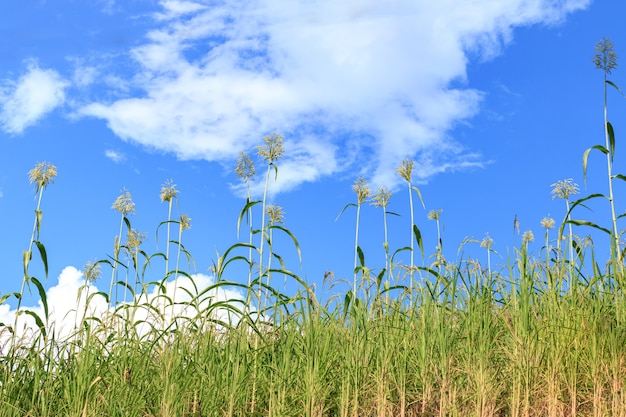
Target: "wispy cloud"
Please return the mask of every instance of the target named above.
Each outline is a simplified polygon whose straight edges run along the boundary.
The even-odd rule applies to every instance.
[[[155,14],[155,17],[159,20],[166,20],[173,19],[178,17],[205,9],[207,6],[196,2],[188,1],[165,0],[160,3],[164,10],[164,12]]]
[[[98,70],[95,66],[91,66],[81,65],[81,62],[78,60],[74,60],[76,65],[72,78],[72,82],[74,86],[79,87],[87,87],[95,83],[99,74]]]
[[[106,157],[116,163],[120,163],[126,161],[126,157],[124,153],[118,152],[114,150],[107,149],[106,151],[105,149],[105,157]]]
[[[54,70],[40,68],[36,62],[30,61],[27,66],[27,72],[16,81],[6,80],[0,81],[0,127],[5,131],[12,134],[20,134],[28,127],[35,124],[43,116],[64,103],[65,99],[65,90],[68,86],[68,82],[64,79]]]
[[[115,12],[116,4],[116,0],[98,0],[98,3],[102,5],[102,10],[103,12],[108,14],[112,14]]]
[[[164,11],[155,16],[156,28],[147,34],[146,42],[131,52],[141,69],[132,77],[142,94],[106,102],[94,102],[82,109],[82,114],[103,118],[119,138],[173,153],[184,159],[196,158],[231,163],[240,151],[250,149],[264,135],[274,131],[285,133],[287,152],[275,190],[283,190],[339,172],[364,174],[374,182],[393,185],[399,180],[394,169],[405,156],[417,159],[419,180],[447,170],[483,164],[480,157],[449,137],[454,126],[478,113],[483,93],[472,88],[465,72],[470,57],[487,60],[498,54],[517,26],[558,23],[572,12],[586,7],[590,0],[479,0],[470,3],[450,0],[434,2],[355,0],[319,0],[285,2],[281,0],[226,2],[196,2],[169,0],[161,2]]]

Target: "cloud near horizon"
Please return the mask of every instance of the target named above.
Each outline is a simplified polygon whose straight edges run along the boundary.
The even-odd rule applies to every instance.
[[[164,322],[154,314],[150,308],[138,307],[132,313],[135,323],[146,322],[162,328],[168,328],[174,317],[195,319],[198,312],[206,309],[210,303],[222,302],[232,300],[244,300],[244,295],[238,291],[224,287],[210,288],[216,281],[213,277],[203,274],[193,274],[190,278],[181,276],[166,283],[166,294],[175,301],[175,306],[165,305],[165,300],[154,287],[147,293],[140,296],[136,304],[146,303],[160,310],[164,309]],[[85,287],[84,274],[73,266],[66,266],[59,275],[57,284],[47,289],[46,293],[49,315],[47,330],[50,335],[53,330],[57,340],[64,340],[72,335],[86,311],[86,317],[106,318],[109,307],[105,298],[96,292],[100,291],[93,284]],[[0,304],[0,325],[0,353],[7,350],[11,340],[11,335],[7,327],[14,327],[16,310],[11,308],[9,304]],[[27,345],[38,335],[38,328],[33,317],[22,313],[18,318],[17,327],[17,340]],[[236,320],[225,308],[212,309],[212,318],[228,321],[229,317]],[[45,317],[43,303],[39,300],[35,306],[22,306],[22,310],[32,311],[42,319]],[[184,305],[191,299],[191,295],[201,294],[206,291],[197,309]],[[149,330],[149,324],[145,324],[143,331]],[[84,309],[88,298],[88,308]],[[242,305],[235,305],[237,309]],[[130,312],[131,308],[125,311]]]

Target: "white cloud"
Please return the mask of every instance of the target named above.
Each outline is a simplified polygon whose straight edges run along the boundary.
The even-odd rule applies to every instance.
[[[78,61],[72,79],[74,85],[78,87],[86,87],[93,84],[97,79],[100,74],[97,68],[93,66],[82,66]]]
[[[234,314],[223,308],[211,309],[211,305],[217,302],[228,301],[237,309],[242,310],[244,296],[238,291],[229,289],[225,287],[215,287],[215,278],[202,274],[195,274],[190,277],[180,276],[175,280],[169,281],[165,286],[165,294],[174,300],[173,304],[166,301],[161,291],[154,286],[152,291],[139,298],[139,303],[146,302],[164,314],[165,323],[158,323],[157,326],[168,327],[177,317],[180,324],[186,322],[180,318],[193,318],[203,317],[208,318],[207,311],[211,311],[211,319],[220,320],[226,323],[232,323],[240,320]],[[146,320],[156,324],[159,320],[154,316],[154,310],[144,309],[138,310],[135,314],[135,321]]]
[[[393,185],[399,179],[394,170],[404,157],[417,158],[421,180],[441,171],[481,164],[480,156],[467,151],[448,136],[453,127],[479,112],[482,93],[470,87],[465,73],[470,54],[481,59],[493,58],[510,39],[516,27],[534,24],[553,24],[589,4],[589,0],[532,0],[420,1],[330,0],[206,2],[206,6],[186,1],[169,0],[161,2],[164,12],[154,16],[160,26],[147,34],[147,42],[131,51],[140,68],[133,80],[144,93],[110,102],[95,102],[82,109],[82,114],[103,118],[119,137],[138,144],[175,153],[179,157],[232,163],[240,150],[248,150],[266,134],[276,131],[286,134],[287,158],[279,163],[282,172],[275,190],[286,189],[342,171],[365,173],[373,182]]]
[[[68,337],[80,321],[85,311],[85,303],[90,294],[98,291],[94,286],[83,287],[84,281],[82,273],[73,267],[66,267],[59,276],[57,285],[50,288],[47,292],[47,302],[49,314],[49,324],[47,330],[50,335],[53,330],[57,337],[62,338]],[[18,315],[16,336],[18,341],[28,344],[30,338],[36,336],[38,328],[33,317],[25,314]],[[108,305],[102,297],[92,297],[88,307],[87,314],[93,316],[101,316],[108,309]],[[15,310],[11,310],[8,304],[2,304],[0,308],[0,323],[13,327],[15,323]],[[11,337],[9,332],[4,327],[0,331],[0,351],[5,350],[9,345]],[[40,300],[37,305],[23,308],[34,313],[45,321],[44,305]],[[81,295],[79,301],[79,290]]]
[[[164,13],[157,13],[156,15],[157,19],[162,20],[167,20],[179,17],[183,15],[189,14],[206,8],[206,6],[195,2],[188,1],[166,0],[161,2],[161,6],[164,8]]]
[[[3,80],[0,84],[0,127],[7,132],[13,134],[20,134],[28,127],[34,124],[43,116],[64,103],[65,99],[65,90],[68,84],[56,71],[48,69],[42,69],[32,60],[27,66],[27,72],[16,81]]]
[[[214,278],[203,274],[193,274],[190,278],[181,276],[165,284],[167,296],[174,300],[173,306],[165,302],[165,298],[153,287],[152,291],[138,298],[136,305],[140,307],[132,307],[121,310],[131,314],[136,324],[144,320],[151,323],[158,328],[167,328],[177,316],[181,325],[190,324],[189,320],[179,320],[183,317],[196,320],[199,316],[208,318],[206,311],[211,311],[210,318],[225,321],[238,321],[237,317],[222,306],[210,310],[210,305],[219,302],[229,301],[239,310],[244,297],[239,291],[222,286],[216,287]],[[98,289],[92,285],[85,286],[84,275],[74,267],[68,266],[60,273],[57,284],[47,290],[46,296],[49,312],[47,331],[51,335],[53,330],[57,340],[62,341],[71,336],[84,317],[96,317],[106,322],[106,318],[113,321],[106,298],[97,293]],[[7,304],[0,304],[0,323],[4,323],[5,327],[0,326],[0,353],[7,350],[11,341],[11,333],[7,330],[15,324],[15,311]],[[18,316],[16,340],[28,346],[38,334],[38,328],[33,317],[25,313]],[[44,320],[44,306],[40,300],[36,306],[24,306],[23,309],[31,311]],[[156,316],[152,308],[141,307],[144,302],[164,313],[164,320]],[[192,296],[198,296],[195,307],[188,306]],[[149,325],[145,324],[139,330],[145,332],[149,330]],[[112,321],[106,325],[115,325]]]
[[[113,150],[107,149],[109,150],[105,150],[105,157],[109,158],[111,160],[115,163],[120,163],[126,160],[126,156],[122,153]]]

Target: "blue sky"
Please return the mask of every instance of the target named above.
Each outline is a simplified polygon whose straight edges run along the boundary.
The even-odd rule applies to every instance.
[[[194,1],[104,0],[89,2],[29,0],[3,4],[0,19],[0,215],[2,276],[0,293],[18,291],[22,278],[22,253],[28,246],[36,201],[26,173],[40,160],[56,164],[60,176],[44,191],[41,239],[48,251],[51,289],[67,266],[76,268],[111,255],[120,217],[110,206],[124,187],[131,192],[137,208],[132,227],[148,234],[143,249],[151,253],[164,248],[154,235],[159,223],[167,218],[167,205],[159,201],[160,186],[172,178],[180,192],[173,216],[187,213],[193,221],[183,240],[195,259],[195,272],[207,274],[216,256],[238,241],[235,222],[245,202],[240,181],[233,173],[239,151],[252,152],[270,132],[284,134],[286,152],[269,199],[285,209],[285,225],[298,237],[303,253],[302,270],[287,240],[276,243],[289,267],[320,288],[325,271],[333,271],[337,278],[351,279],[354,245],[354,210],[335,220],[342,207],[356,200],[351,185],[361,175],[375,188],[384,184],[394,192],[388,209],[402,215],[388,217],[392,250],[409,245],[408,193],[395,169],[406,156],[415,160],[414,183],[421,189],[426,209],[416,206],[415,219],[424,236],[426,256],[435,253],[436,226],[425,217],[430,210],[442,209],[443,243],[447,258],[454,259],[464,238],[482,239],[488,233],[500,255],[491,262],[502,265],[521,239],[512,228],[516,214],[522,231],[532,230],[537,238],[531,248],[540,255],[543,232],[539,221],[548,214],[558,221],[564,217],[564,201],[551,199],[551,183],[572,177],[585,193],[606,191],[605,162],[598,154],[590,158],[587,188],[583,187],[581,158],[585,149],[604,141],[602,122],[602,73],[592,65],[595,43],[604,37],[612,38],[617,52],[626,51],[625,5],[622,1],[552,0],[407,1],[331,0]],[[362,211],[361,244],[371,268],[384,267],[382,212],[369,204]],[[616,172],[625,172],[620,142],[626,102],[613,90],[609,97],[609,115],[617,132]],[[578,215],[608,225],[608,205],[591,206],[593,212]],[[484,260],[484,249],[474,242],[465,246],[463,256]],[[617,210],[624,211],[623,187],[618,187]],[[260,195],[264,178],[259,174],[252,188]],[[611,77],[624,86],[621,67]],[[44,275],[35,258],[30,273]],[[97,285],[108,288],[108,277]],[[233,271],[233,280],[245,281]]]

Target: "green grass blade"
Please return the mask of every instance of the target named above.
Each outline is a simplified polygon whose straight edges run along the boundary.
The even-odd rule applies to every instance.
[[[411,185],[411,189],[416,192],[421,203],[423,208],[425,209],[425,205],[422,196],[421,192],[418,187],[412,186]]]
[[[4,295],[0,297],[0,305],[7,301],[6,300],[12,296],[16,296],[16,298],[19,298],[20,294],[16,292],[12,293],[4,294]]]
[[[609,80],[606,80],[606,83],[611,86],[615,88],[620,94],[624,95],[624,93],[622,91],[616,84]]]
[[[39,237],[40,233],[41,224],[42,216],[42,210],[37,209],[35,210],[36,216],[36,236]]]
[[[30,251],[23,251],[23,269],[24,279],[27,280],[29,275],[28,272],[28,267],[30,262],[32,258],[32,252]]]
[[[134,299],[135,296],[135,291],[132,285],[128,284],[124,281],[120,281],[122,280],[116,282],[117,285],[120,285],[124,287],[129,290],[129,291]]]
[[[37,278],[31,276],[30,281],[33,282],[37,289],[40,297],[40,300],[43,306],[44,310],[44,316],[47,322],[49,315],[48,307],[47,298],[46,292],[42,284]]]
[[[607,121],[606,124],[607,131],[608,133],[611,162],[613,162],[614,157],[615,153],[615,135],[613,127],[611,123]]]
[[[44,338],[44,340],[47,336],[47,331],[43,321],[42,320],[34,311],[28,310],[22,310],[17,313],[18,314],[25,314],[30,316],[34,318],[35,322],[41,333]]]
[[[595,145],[587,149],[583,154],[583,172],[584,182],[586,183],[587,168],[588,162],[588,157],[591,151],[595,149],[605,154],[605,155],[609,153],[609,151],[604,146],[600,145]]]
[[[126,226],[129,231],[132,230],[131,224],[129,219],[127,218],[129,217],[124,216],[123,218],[123,222],[124,222]]]
[[[358,246],[357,249],[358,256],[359,260],[360,266],[363,267],[365,266],[364,255],[364,254],[360,246]]]
[[[424,260],[425,256],[422,238],[421,233],[418,227],[414,223],[413,228],[413,233],[419,248],[422,256],[422,260]]]
[[[302,265],[302,258],[301,249],[298,241],[295,236],[291,231],[284,227],[280,225],[275,224],[271,226],[270,225],[270,229],[276,229],[281,231],[287,234],[291,239],[297,251],[299,262],[300,260],[300,265]]]
[[[590,151],[591,153],[592,148],[589,148],[585,150],[583,154],[583,162],[582,160],[583,166],[583,180],[586,185],[587,166],[588,162],[588,158]]]
[[[339,219],[343,214],[347,208],[352,207],[358,207],[357,204],[351,203],[349,203],[345,205],[335,219],[335,221],[338,221]]]
[[[245,215],[247,217],[249,213],[249,210],[257,204],[262,203],[262,202],[263,201],[259,200],[257,201],[248,201],[241,211],[238,217],[237,224],[237,235],[239,238],[240,229],[242,221]]]
[[[155,235],[156,240],[156,244],[158,245],[159,239],[159,230],[161,226],[166,225],[171,223],[174,224],[180,224],[180,221],[175,219],[171,220],[167,220],[160,222],[158,226],[157,227]]]
[[[391,257],[391,263],[393,266],[395,256],[400,253],[406,251],[411,251],[411,248],[407,246],[408,247],[403,247],[398,249],[394,251]]]
[[[40,257],[43,263],[46,279],[47,281],[48,275],[48,260],[46,251],[45,247],[41,242],[37,241],[33,242],[35,243],[39,251]]]
[[[580,220],[573,219],[569,220],[568,220],[564,223],[571,224],[578,226],[588,226],[604,232],[610,235],[613,233],[609,230],[596,224],[589,221],[584,220]]]
[[[108,305],[109,301],[109,295],[106,293],[101,291],[97,291],[92,293],[88,296],[86,301],[86,305],[90,305],[89,304],[92,300],[94,298],[97,296],[99,296],[103,297],[103,298]]]

